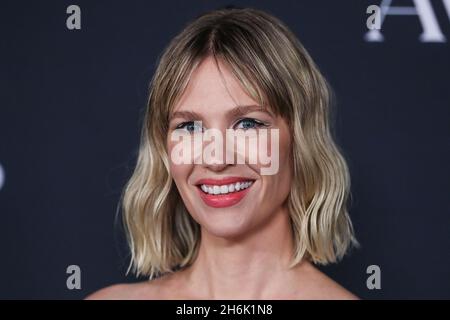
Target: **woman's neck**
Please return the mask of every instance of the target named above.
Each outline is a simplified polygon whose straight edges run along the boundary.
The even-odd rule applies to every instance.
[[[292,230],[287,209],[282,208],[271,217],[271,221],[267,221],[264,225],[256,230],[236,239],[226,239],[213,236],[202,228],[201,240],[198,254],[194,263],[184,272],[191,291],[207,299],[267,299],[289,291],[289,286],[294,287],[292,283],[295,277],[294,269],[288,269],[292,258],[293,248]]]

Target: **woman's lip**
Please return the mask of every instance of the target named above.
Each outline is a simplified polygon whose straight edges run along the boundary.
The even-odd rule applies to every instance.
[[[197,188],[200,196],[204,203],[209,206],[215,208],[220,208],[229,207],[234,205],[240,202],[246,195],[254,184],[245,189],[236,192],[232,192],[227,194],[210,194],[203,192],[198,186]]]
[[[252,181],[256,180],[254,179],[242,177],[224,177],[226,178],[216,179],[201,179],[196,182],[195,185],[203,185],[201,184],[210,185],[225,185],[234,183],[239,182]]]

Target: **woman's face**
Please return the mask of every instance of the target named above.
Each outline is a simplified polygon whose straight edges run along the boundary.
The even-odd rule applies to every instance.
[[[171,113],[167,143],[171,174],[187,209],[191,215],[202,227],[206,231],[215,236],[231,238],[240,236],[266,224],[278,213],[285,202],[290,190],[292,172],[290,154],[291,142],[289,129],[285,120],[258,106],[258,103],[247,95],[241,85],[224,64],[220,64],[219,72],[213,58],[206,58],[193,73],[187,88],[183,95]],[[176,133],[187,138],[204,137],[201,133],[213,128],[223,136],[222,159],[217,151],[209,153],[218,163],[201,160],[181,164],[174,157],[181,140],[173,141],[172,134]],[[237,155],[232,153],[239,153],[236,148],[230,149],[225,137],[227,128],[243,133],[251,131],[258,132],[266,128],[268,133],[267,151],[259,145],[256,149],[248,150],[245,163],[236,163]],[[278,167],[275,174],[262,174],[261,168],[268,167],[267,163],[249,161],[248,156],[256,152],[258,161],[263,154],[268,155],[278,151],[278,157],[272,157],[271,161],[278,161]],[[200,143],[204,153],[213,140]],[[232,154],[235,163],[225,163],[225,156]],[[271,136],[270,132],[277,132],[278,136]],[[195,153],[192,149],[192,160]],[[272,149],[272,145],[277,147]]]

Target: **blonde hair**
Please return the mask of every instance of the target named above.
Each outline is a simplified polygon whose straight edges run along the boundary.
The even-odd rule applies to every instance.
[[[280,21],[271,15],[255,9],[220,9],[202,15],[189,24],[170,43],[161,57],[151,83],[148,103],[143,126],[137,164],[133,174],[124,190],[122,199],[124,223],[131,252],[130,268],[138,275],[153,277],[190,265],[195,259],[198,251],[200,238],[200,227],[187,211],[169,172],[169,164],[166,146],[168,118],[171,110],[185,90],[191,74],[205,57],[212,56],[218,65],[219,60],[229,66],[235,76],[254,99],[286,119],[292,133],[293,177],[291,190],[287,200],[295,245],[291,267],[306,258],[315,263],[324,264],[339,261],[352,243],[357,245],[348,213],[347,202],[350,192],[350,179],[347,165],[330,132],[329,121],[330,92],[327,83],[306,51],[291,31]]]

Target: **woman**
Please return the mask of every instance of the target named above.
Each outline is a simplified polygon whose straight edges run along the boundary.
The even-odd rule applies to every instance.
[[[150,281],[134,284],[119,284],[98,291],[88,298],[109,299],[353,299],[357,298],[317,269],[314,265],[337,262],[356,241],[347,211],[350,181],[347,166],[332,138],[329,127],[329,93],[326,82],[307,52],[288,28],[274,17],[255,9],[221,9],[200,16],[175,37],[163,54],[151,84],[150,95],[143,128],[137,166],[123,193],[124,220],[132,256],[130,268],[138,275],[149,277]],[[243,156],[247,161],[252,152],[258,153],[258,161],[241,163],[220,161],[218,154],[242,156],[235,148],[225,147],[210,153],[215,161],[201,161],[190,153],[193,161],[181,162],[176,159],[180,146],[174,136],[191,138],[204,135],[210,128],[223,133],[228,131],[261,133],[263,129],[277,132],[267,142],[276,163],[276,173],[262,174],[261,145]],[[190,140],[182,149],[186,153],[192,145]],[[199,146],[207,145],[202,139]]]

